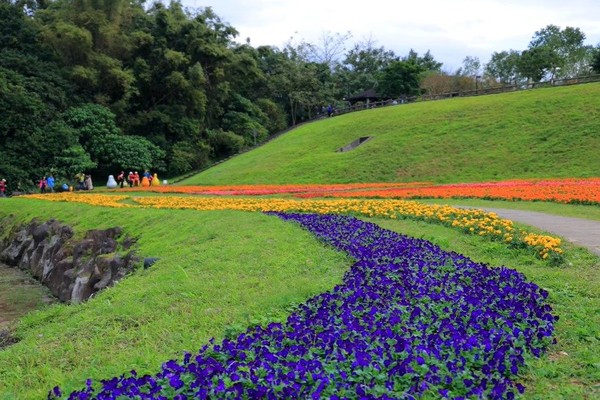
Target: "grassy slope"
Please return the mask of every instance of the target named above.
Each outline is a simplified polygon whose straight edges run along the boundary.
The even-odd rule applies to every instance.
[[[291,304],[303,302],[309,297],[333,287],[350,264],[349,258],[317,243],[313,237],[293,225],[259,213],[227,212],[199,212],[179,210],[111,209],[64,203],[16,199],[2,199],[0,218],[8,213],[15,213],[23,220],[52,217],[75,225],[78,232],[94,227],[103,228],[119,225],[130,235],[139,237],[140,254],[161,259],[149,270],[139,270],[132,276],[84,304],[72,306],[57,305],[23,318],[16,332],[22,341],[0,352],[0,399],[43,399],[48,390],[58,384],[69,390],[82,388],[88,376],[95,379],[110,378],[134,369],[144,373],[157,371],[161,363],[171,358],[181,358],[183,351],[196,351],[212,337],[222,338],[227,331],[239,331],[253,322],[284,318]]]
[[[82,387],[87,377],[98,379],[119,375],[133,369],[143,373],[156,371],[160,364],[170,358],[179,358],[184,350],[195,351],[211,337],[221,338],[231,331],[238,332],[251,323],[283,318],[291,305],[334,286],[350,263],[348,258],[318,244],[314,238],[293,225],[256,213],[137,209],[114,209],[20,199],[3,200],[0,216],[13,212],[23,220],[50,215],[73,224],[79,232],[92,227],[123,226],[128,234],[139,237],[140,254],[161,257],[160,261],[148,270],[142,270],[84,304],[73,306],[57,305],[24,317],[16,332],[22,341],[0,352],[0,399],[35,399],[44,397],[45,391],[58,384],[69,390]],[[600,299],[596,286],[600,278],[600,259],[582,250],[568,248],[568,260],[571,264],[564,268],[551,268],[525,251],[512,250],[478,237],[461,235],[448,228],[416,222],[371,219],[385,228],[430,240],[447,250],[456,251],[492,265],[505,265],[518,270],[550,292],[549,302],[560,316],[556,334],[558,345],[551,348],[549,357],[531,361],[531,368],[520,377],[528,389],[525,399],[591,398],[598,394],[600,380],[598,334]]]
[[[600,170],[599,146],[600,110],[596,105],[600,94],[600,82],[584,85],[533,90],[504,94],[419,103],[364,111],[340,116],[304,125],[251,152],[241,155],[186,180],[181,184],[299,183],[328,183],[410,181],[461,182],[540,177],[576,177],[597,176]],[[339,153],[335,150],[363,136],[374,136],[372,140],[349,152]]]

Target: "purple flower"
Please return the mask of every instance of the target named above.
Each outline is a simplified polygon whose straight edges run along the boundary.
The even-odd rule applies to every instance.
[[[540,355],[550,342],[556,320],[542,290],[519,273],[504,267],[494,268],[476,263],[460,254],[445,252],[429,242],[400,235],[352,217],[321,215],[271,213],[285,220],[296,221],[326,243],[352,256],[357,262],[346,272],[342,283],[328,292],[315,296],[296,308],[285,323],[251,327],[234,340],[226,339],[220,344],[212,340],[195,355],[185,353],[182,362],[168,360],[156,376],[138,378],[133,370],[128,378],[123,377],[102,381],[102,388],[94,392],[89,380],[85,390],[70,395],[87,396],[93,393],[99,399],[147,393],[154,398],[165,397],[171,388],[187,390],[197,398],[243,397],[250,398],[392,398],[400,396],[411,400],[436,391],[445,399],[456,393],[467,393],[467,397],[498,399],[514,397],[515,389],[522,394],[523,386],[510,381],[523,364],[525,352]]]

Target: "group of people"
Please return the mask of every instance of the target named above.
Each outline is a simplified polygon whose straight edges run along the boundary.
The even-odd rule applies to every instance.
[[[125,184],[128,184],[130,188],[137,187],[141,185],[141,180],[138,171],[132,172],[131,170],[126,176],[124,171],[121,171],[117,176],[116,180],[118,185],[121,188],[123,188]],[[152,176],[149,171],[146,170],[142,176],[148,178],[151,182]]]
[[[46,174],[37,183],[40,193],[46,193],[72,191],[74,188],[65,183],[57,185],[55,178],[52,174]],[[93,185],[91,175],[82,173],[75,174],[76,185],[74,190],[93,190]],[[7,197],[8,185],[7,180],[3,178],[0,181],[0,197]],[[18,189],[12,193],[14,194],[22,192],[19,183],[16,188]]]
[[[81,172],[75,175],[75,176],[77,184],[76,189],[77,190],[93,190],[93,185],[91,177],[91,175]]]
[[[46,175],[40,180],[38,185],[41,193],[63,192],[66,191],[73,190],[66,182],[56,188],[55,183],[55,178],[50,174]],[[82,173],[75,174],[75,179],[76,183],[75,190],[93,190],[93,185],[91,175]]]
[[[51,174],[44,175],[38,182],[38,187],[41,193],[45,193],[60,192],[78,190],[93,190],[93,185],[91,175],[82,172],[75,175],[75,187],[70,186],[66,183],[57,186],[54,176]],[[127,176],[123,170],[118,174],[116,179],[117,185],[123,188],[126,183],[129,187],[148,186],[152,185],[152,180],[157,178],[155,173],[154,177],[148,170],[145,170],[141,177],[137,171],[131,171]],[[6,179],[0,179],[0,197],[7,197],[8,184]]]
[[[55,184],[55,180],[52,174],[48,174],[50,175],[45,175],[39,182],[40,193],[53,192]]]

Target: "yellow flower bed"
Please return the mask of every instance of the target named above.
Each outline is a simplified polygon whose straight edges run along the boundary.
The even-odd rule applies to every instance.
[[[130,197],[131,196],[117,195],[110,195],[70,192],[61,192],[63,193],[41,194],[33,194],[22,196],[20,197],[52,201],[75,202],[98,206],[104,206],[120,208],[132,207],[132,205],[121,203],[121,201]]]
[[[514,228],[512,221],[500,218],[494,213],[471,209],[462,209],[444,205],[428,205],[412,201],[394,200],[365,200],[353,199],[307,200],[252,198],[209,198],[187,197],[139,197],[134,200],[145,207],[205,210],[223,210],[301,212],[343,214],[357,214],[372,217],[384,217],[393,219],[404,218],[436,223],[459,229],[466,233],[476,234],[506,243],[515,247],[528,247],[533,249],[539,257],[545,259],[549,257],[560,258],[562,253],[560,248],[561,240],[555,237],[519,231]]]
[[[257,212],[271,211],[286,212],[301,212],[327,214],[352,214],[373,217],[381,217],[395,219],[410,219],[440,224],[494,240],[503,242],[514,247],[527,247],[533,249],[539,258],[556,260],[562,258],[561,240],[555,237],[520,231],[514,228],[512,221],[500,218],[494,213],[473,209],[462,209],[444,205],[429,205],[411,201],[387,199],[382,200],[336,199],[311,200],[307,199],[245,198],[156,196],[142,197],[134,197],[123,195],[109,195],[69,193],[28,195],[23,197],[54,201],[79,202],[97,206],[120,207],[138,207],[180,209],[190,209],[202,211],[219,210],[235,210]],[[126,199],[133,199],[139,206],[121,203]]]

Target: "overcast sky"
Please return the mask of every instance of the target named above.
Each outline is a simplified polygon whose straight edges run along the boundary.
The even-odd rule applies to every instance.
[[[252,46],[271,45],[281,48],[291,37],[317,44],[324,32],[352,32],[348,48],[354,43],[372,37],[377,45],[393,51],[399,56],[405,56],[411,48],[422,55],[429,49],[436,60],[443,62],[444,71],[452,72],[459,68],[466,56],[478,57],[483,66],[494,51],[511,50],[525,50],[535,32],[551,24],[556,25],[563,29],[568,26],[579,28],[586,36],[586,44],[597,45],[600,41],[600,0],[349,0],[182,0],[184,6],[195,8],[211,7],[222,19],[239,31],[238,41],[243,42],[249,37]]]

